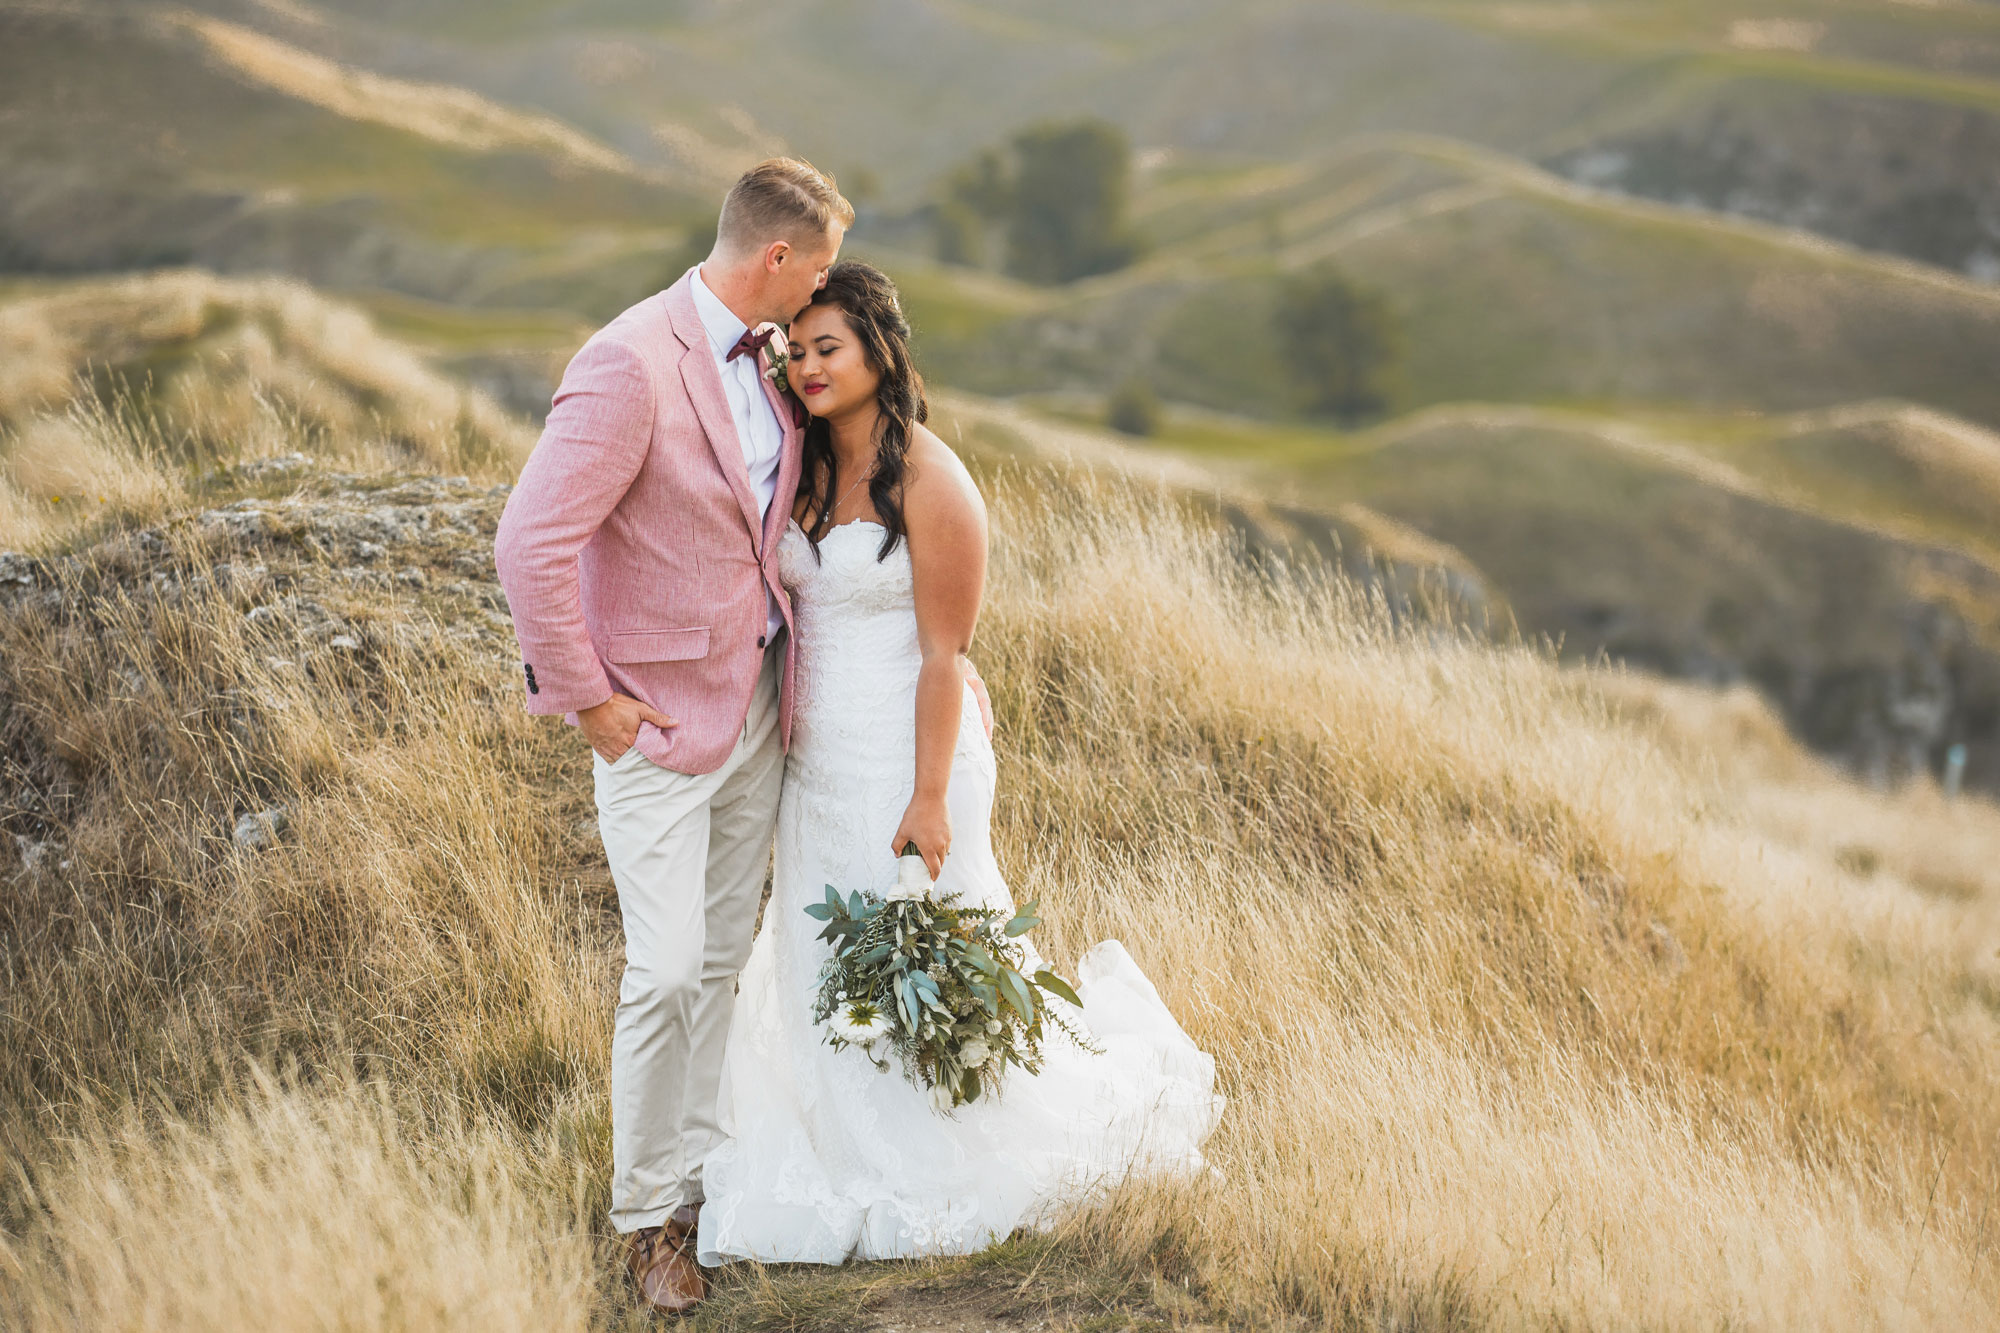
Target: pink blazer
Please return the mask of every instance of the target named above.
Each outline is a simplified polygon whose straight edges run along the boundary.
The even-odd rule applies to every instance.
[[[620,693],[643,700],[679,722],[673,729],[642,722],[635,745],[653,763],[691,775],[715,771],[739,739],[764,654],[768,589],[791,623],[791,607],[779,581],[776,554],[799,482],[801,434],[782,395],[767,378],[764,384],[785,435],[775,497],[761,522],[730,408],[685,275],[668,289],[631,307],[592,337],[568,365],[545,427],[502,514],[494,554],[522,653],[529,712],[575,714]],[[788,633],[781,699],[781,737],[788,747],[793,700],[793,636]]]

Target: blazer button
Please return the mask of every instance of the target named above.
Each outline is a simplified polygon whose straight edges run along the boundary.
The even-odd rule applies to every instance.
[[[757,647],[761,649],[765,648],[767,644],[767,635],[759,634],[757,641]]]

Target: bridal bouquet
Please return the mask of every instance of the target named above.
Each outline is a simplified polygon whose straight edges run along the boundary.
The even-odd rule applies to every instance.
[[[885,1072],[893,1054],[912,1083],[929,1091],[933,1108],[944,1114],[994,1088],[1009,1063],[1039,1072],[1044,1031],[1052,1028],[1090,1049],[1090,1042],[1072,1021],[1047,1005],[1050,994],[1080,1007],[1073,988],[1050,969],[1024,974],[1026,951],[1018,938],[1040,923],[1032,901],[1010,917],[999,909],[959,905],[958,894],[937,898],[927,867],[911,845],[900,858],[898,884],[884,897],[857,892],[844,897],[829,884],[825,901],[803,909],[826,926],[819,937],[832,943],[834,952],[822,968],[814,1016],[835,1048],[857,1047]]]

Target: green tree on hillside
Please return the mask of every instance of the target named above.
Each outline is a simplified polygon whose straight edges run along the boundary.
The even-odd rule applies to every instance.
[[[1098,120],[1032,126],[1013,137],[1016,166],[1009,230],[1008,272],[1033,283],[1061,283],[1122,268],[1134,259],[1140,249],[1127,220],[1131,163],[1130,142],[1118,128]]]
[[[1293,382],[1299,386],[1299,407],[1309,414],[1327,416],[1350,425],[1385,412],[1389,406],[1394,372],[1401,355],[1401,339],[1392,311],[1383,295],[1356,285],[1335,265],[1324,262],[1290,278],[1276,306],[1277,334],[1287,356],[1295,362]]]
[[[977,267],[985,262],[989,233],[1003,223],[1013,201],[1013,183],[1009,165],[999,149],[988,149],[953,173],[946,183],[943,199],[931,213],[940,261]]]
[[[1004,151],[990,148],[952,174],[930,213],[940,260],[978,266],[986,261],[993,232],[1004,233],[1006,272],[1028,281],[1051,285],[1114,270],[1131,262],[1143,248],[1128,221],[1132,149],[1122,130],[1099,120],[1034,125],[1014,135]]]

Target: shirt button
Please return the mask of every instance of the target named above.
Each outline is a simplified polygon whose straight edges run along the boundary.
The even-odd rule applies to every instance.
[[[766,647],[767,643],[767,636],[759,634],[757,641],[757,647],[761,649]]]

